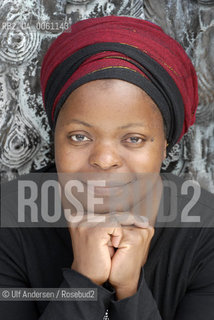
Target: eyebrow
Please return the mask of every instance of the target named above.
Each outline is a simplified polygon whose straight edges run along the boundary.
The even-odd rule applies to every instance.
[[[91,127],[90,128],[94,126],[90,124],[81,120],[76,119],[72,119],[72,120],[66,123],[66,125],[68,125],[72,123],[82,124],[83,125],[87,127]],[[139,122],[137,123],[129,123],[123,126],[118,127],[118,129],[127,129],[127,128],[139,126],[144,127],[144,126],[143,122]]]
[[[143,122],[139,122],[137,123],[129,123],[123,126],[120,126],[119,129],[127,129],[127,128],[139,126],[144,127],[144,126]]]
[[[76,119],[72,119],[71,121],[66,122],[65,126],[66,125],[70,125],[68,124],[74,123],[81,124],[88,127],[94,127],[92,125],[85,122],[81,120]]]

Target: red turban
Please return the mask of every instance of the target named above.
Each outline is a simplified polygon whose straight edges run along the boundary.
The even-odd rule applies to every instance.
[[[83,84],[98,79],[119,79],[127,81],[140,87],[152,98],[161,111],[167,130],[167,138],[170,148],[177,142],[194,122],[198,99],[197,77],[193,65],[181,45],[166,34],[159,26],[147,21],[130,17],[112,16],[93,18],[77,22],[59,36],[51,45],[43,60],[41,75],[41,85],[44,104],[51,127],[54,128],[59,111],[71,92]]]

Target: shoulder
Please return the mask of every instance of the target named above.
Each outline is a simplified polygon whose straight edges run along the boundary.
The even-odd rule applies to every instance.
[[[163,174],[162,177],[164,188],[165,203],[168,201],[168,205],[170,212],[176,213],[176,216],[174,220],[175,226],[184,227],[192,227],[201,228],[214,227],[214,195],[208,191],[202,188],[198,182],[193,180],[181,178],[172,174]]]
[[[1,185],[1,200],[0,207],[1,227],[7,227],[11,228],[18,227],[29,227],[33,225],[22,224],[19,218],[23,219],[23,215],[33,218],[31,217],[39,216],[41,209],[42,187],[45,181],[56,181],[57,177],[55,165],[49,165],[49,166],[37,171],[24,175],[20,176],[16,179],[8,182],[3,182]],[[50,211],[51,209],[52,201],[50,201]]]
[[[18,191],[18,186],[20,181],[33,181],[37,183],[42,182],[40,181],[45,180],[45,178],[52,175],[54,176],[56,173],[56,169],[55,164],[51,164],[45,167],[27,174],[19,176],[15,179],[10,181],[4,182],[1,183],[1,199],[9,194],[7,193],[17,193]]]
[[[36,186],[37,189],[43,184],[41,183],[51,177],[55,177],[55,166],[49,166],[38,171],[21,176],[14,180],[7,182],[1,184],[1,193],[0,216],[1,220],[0,229],[0,268],[7,268],[3,265],[5,260],[9,266],[8,260],[11,261],[10,265],[14,270],[16,265],[20,265],[20,269],[24,270],[27,257],[26,253],[33,255],[33,250],[28,250],[36,247],[38,252],[40,249],[45,250],[44,241],[41,239],[52,241],[57,238],[58,240],[55,226],[51,226],[54,228],[46,228],[47,223],[44,222],[41,218],[41,205],[39,193],[35,195],[33,194],[35,190],[31,189],[32,185]],[[20,183],[23,183],[26,188],[26,207],[23,212],[22,200],[23,202],[22,193],[23,189]],[[32,199],[32,207],[31,205],[29,199]],[[37,205],[37,212],[34,211]],[[52,208],[50,204],[50,210]]]
[[[174,262],[173,267],[182,269],[183,264],[186,266],[189,274],[195,274],[199,275],[199,271],[214,267],[214,195],[200,187],[200,185],[195,181],[183,179],[172,174],[164,174],[163,180],[165,181],[163,194],[164,198],[164,209],[162,213],[159,209],[158,222],[156,225],[158,233],[155,239],[160,241],[161,249],[165,258],[170,257]]]

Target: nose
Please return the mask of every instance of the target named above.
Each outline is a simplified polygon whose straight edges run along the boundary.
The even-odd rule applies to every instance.
[[[111,145],[100,144],[95,147],[94,148],[89,158],[89,165],[98,169],[105,170],[120,168],[123,164],[123,162],[121,157],[118,153],[118,152],[117,148]]]

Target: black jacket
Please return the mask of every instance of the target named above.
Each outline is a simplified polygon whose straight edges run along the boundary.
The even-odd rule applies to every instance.
[[[70,268],[73,259],[70,235],[67,228],[54,227],[8,228],[0,227],[0,287],[5,288],[97,288],[97,301],[6,301],[0,296],[0,319],[5,320],[50,320],[102,320],[107,308],[110,320],[214,320],[214,196],[202,189],[200,198],[188,214],[202,216],[202,223],[198,226],[190,226],[179,222],[184,208],[191,202],[192,195],[180,195],[180,191],[173,200],[177,202],[176,221],[168,225],[156,224],[155,233],[151,243],[148,259],[145,265],[142,269],[137,293],[132,296],[119,301],[115,300],[115,292],[108,283],[98,286],[89,279]],[[17,209],[14,199],[17,195],[17,189],[14,182],[10,182],[9,192],[3,192],[1,215],[14,216]],[[169,193],[164,192],[164,212],[170,212],[173,202],[170,202]],[[170,178],[180,190],[183,180],[170,174]]]

